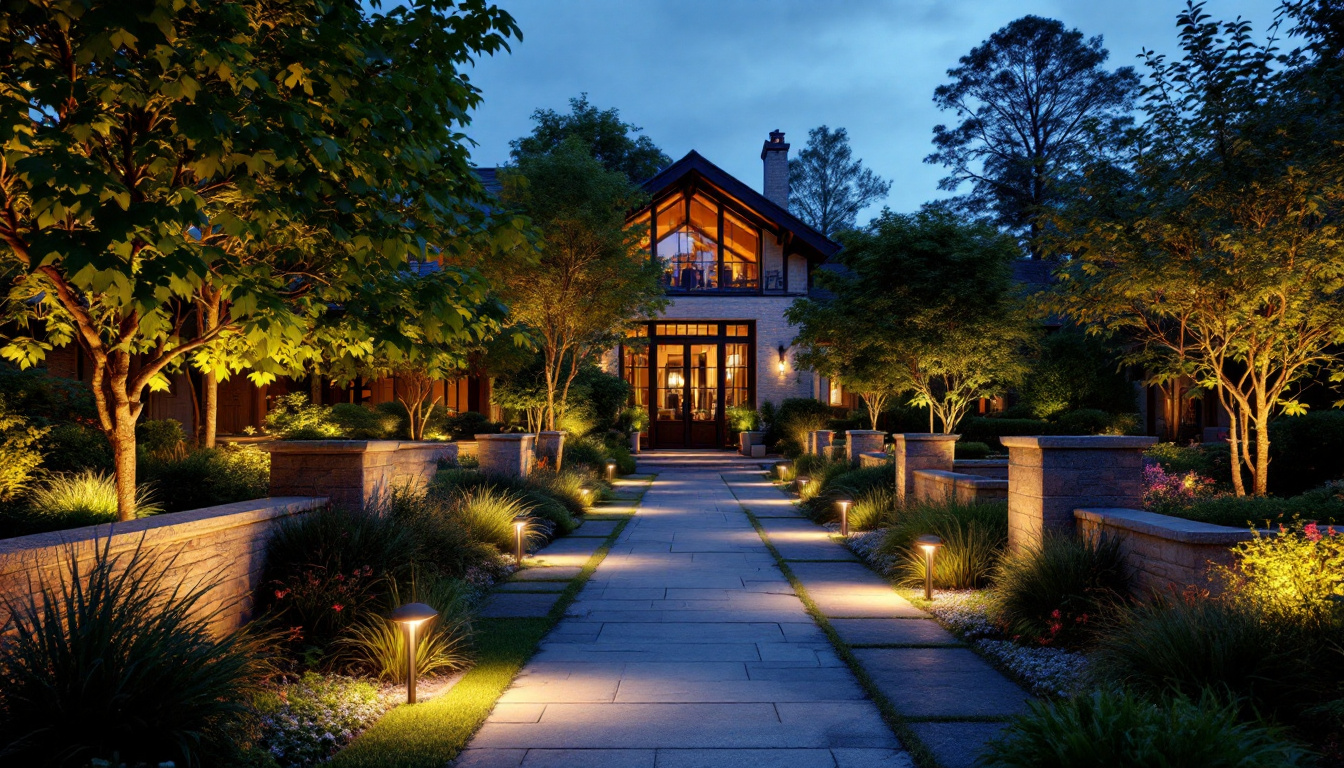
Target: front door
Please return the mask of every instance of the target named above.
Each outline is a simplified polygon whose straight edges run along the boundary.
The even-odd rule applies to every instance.
[[[720,428],[722,423],[719,378],[719,344],[673,343],[660,342],[655,345],[656,383],[653,444],[660,447],[712,448],[721,446]]]

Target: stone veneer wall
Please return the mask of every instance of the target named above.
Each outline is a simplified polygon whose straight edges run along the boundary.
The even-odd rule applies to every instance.
[[[859,455],[859,468],[884,467],[894,462],[892,457],[884,452],[866,452]]]
[[[360,509],[397,487],[424,488],[437,471],[439,459],[456,460],[459,447],[454,443],[398,441],[394,440],[315,440],[311,441],[277,441],[263,446],[271,455],[270,495],[275,496],[325,496],[336,506]]]
[[[968,460],[964,459],[954,460],[953,471],[960,473],[995,479],[1008,480],[1008,459],[999,459]]]
[[[480,471],[484,473],[516,477],[527,477],[532,473],[535,457],[535,447],[536,435],[529,433],[507,433],[503,434],[477,434],[477,455]]]
[[[251,618],[252,598],[261,577],[265,545],[274,526],[280,520],[325,505],[326,498],[263,498],[261,499],[161,515],[123,523],[94,526],[0,540],[0,594],[14,600],[33,593],[42,581],[54,587],[62,575],[68,576],[71,552],[83,570],[104,546],[124,563],[138,546],[143,547],[156,565],[170,562],[166,572],[168,584],[217,584],[198,608],[204,613],[219,611],[213,627],[221,632],[237,628]],[[10,618],[0,602],[0,627]]]
[[[1079,535],[1094,537],[1101,535],[1117,537],[1135,581],[1135,589],[1141,593],[1183,592],[1186,588],[1207,589],[1215,586],[1207,577],[1212,564],[1231,565],[1235,558],[1230,548],[1254,536],[1249,530],[1187,520],[1134,509],[1108,508],[1082,508],[1074,511]]]
[[[1008,481],[960,473],[937,470],[915,470],[913,474],[914,478],[914,495],[916,500],[931,500],[938,501],[951,499],[963,504],[978,503],[1006,499],[1008,495]]]

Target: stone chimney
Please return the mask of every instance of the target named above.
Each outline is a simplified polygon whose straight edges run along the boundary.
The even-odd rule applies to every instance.
[[[788,152],[790,145],[784,141],[784,132],[775,130],[769,133],[769,138],[764,144],[761,154],[764,168],[763,193],[765,197],[787,210],[789,205],[790,188],[789,183]]]

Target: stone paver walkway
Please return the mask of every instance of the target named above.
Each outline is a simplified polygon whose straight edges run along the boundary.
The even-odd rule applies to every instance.
[[[815,604],[855,652],[898,711],[927,721],[913,727],[949,768],[959,764],[967,738],[978,744],[997,728],[993,723],[944,723],[944,719],[1006,715],[1021,708],[1025,695],[891,589],[820,528],[798,514],[793,504],[753,469],[689,463],[665,465],[634,516],[560,624],[548,636],[456,763],[461,768],[580,766],[584,768],[716,768],[728,766],[811,768],[903,768],[912,764],[878,710],[806,610],[743,509],[750,509]],[[556,554],[555,567],[570,566],[567,552]],[[552,596],[517,594],[508,597],[544,599]]]

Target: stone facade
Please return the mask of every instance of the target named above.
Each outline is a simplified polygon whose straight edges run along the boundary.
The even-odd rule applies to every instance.
[[[847,430],[846,435],[846,449],[849,462],[854,466],[859,466],[861,462],[860,455],[867,453],[882,452],[885,436],[885,432],[874,430]]]
[[[818,456],[829,457],[832,449],[835,431],[827,430],[816,430],[808,433],[808,439],[807,452]]]
[[[1090,537],[1105,536],[1118,538],[1128,566],[1133,574],[1135,590],[1142,594],[1181,593],[1188,588],[1209,589],[1217,587],[1207,576],[1214,565],[1231,566],[1235,559],[1232,548],[1254,536],[1249,530],[1186,520],[1135,509],[1100,508],[1084,508],[1073,511],[1079,534]],[[1271,530],[1264,535],[1274,535]]]
[[[534,458],[535,434],[511,433],[509,434],[484,434],[476,435],[477,447],[477,456],[482,473],[516,477],[526,477],[532,473]]]
[[[122,523],[94,526],[0,540],[0,594],[18,600],[34,591],[43,582],[56,588],[62,575],[68,579],[71,554],[80,565],[81,574],[103,547],[124,563],[138,547],[144,548],[153,563],[166,566],[166,584],[216,585],[198,607],[201,614],[217,613],[213,626],[219,633],[239,627],[251,618],[252,600],[262,574],[264,550],[271,531],[279,520],[325,505],[326,498],[265,498],[261,499],[155,516]],[[0,602],[0,627],[10,618]]]
[[[550,467],[558,470],[562,464],[565,435],[564,431],[540,431],[537,436],[535,446],[535,457],[538,462],[545,459]]]
[[[953,468],[955,472],[987,478],[1004,480],[1008,480],[1008,459],[986,459],[984,460],[955,460]]]
[[[883,467],[893,463],[892,457],[884,452],[878,453],[868,452],[859,454],[859,468]]]
[[[424,488],[435,475],[439,459],[456,460],[458,447],[453,443],[382,440],[315,440],[311,441],[277,441],[263,446],[271,455],[270,495],[277,496],[327,497],[334,506],[361,509],[401,487]]]
[[[1070,533],[1075,529],[1074,510],[1085,507],[1139,507],[1142,499],[1143,450],[1155,443],[1157,438],[1121,436],[1015,436],[1001,438],[1000,442],[1009,450],[1009,545],[1012,550],[1038,545],[1046,531]]]
[[[1008,494],[1008,481],[1004,479],[995,479],[960,473],[936,470],[914,470],[914,499],[931,501],[953,500],[964,504],[979,503],[1006,499]]]
[[[895,464],[895,486],[899,498],[903,499],[911,497],[915,493],[914,480],[914,471],[923,469],[943,471],[952,471],[954,463],[954,445],[960,435],[952,435],[921,433],[893,433]]]

